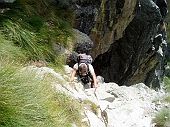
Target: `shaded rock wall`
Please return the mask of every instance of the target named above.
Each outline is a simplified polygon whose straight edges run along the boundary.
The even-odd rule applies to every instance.
[[[162,40],[161,36],[154,37],[156,36],[157,29],[157,25],[159,24],[161,16],[159,10],[159,9],[152,1],[144,0],[140,0],[137,4],[134,13],[133,13],[135,16],[131,23],[128,26],[124,32],[124,34],[122,38],[114,42],[111,46],[109,50],[102,55],[97,57],[94,63],[95,69],[96,70],[100,70],[96,72],[102,75],[105,79],[106,82],[114,81],[120,85],[131,85],[136,83],[143,82],[150,86],[155,77],[154,75],[156,67],[159,63],[164,55],[159,52],[162,51],[161,47]],[[139,3],[140,1],[140,5],[139,7]],[[98,62],[101,61],[100,63]]]
[[[117,40],[122,37],[122,34],[125,29],[131,21],[133,18],[133,14],[134,8],[136,4],[136,0],[127,0],[129,1],[121,0],[107,0],[102,2],[100,7],[97,19],[96,18],[94,29],[93,27],[92,32],[90,35],[91,38],[94,43],[93,50],[92,48],[91,54],[93,58],[95,58],[100,54],[102,54],[108,50],[110,46],[114,41],[115,40]]]
[[[94,44],[90,53],[94,60],[93,64],[95,71],[97,75],[102,75],[106,82],[115,82],[121,85],[132,85],[140,82],[144,82],[147,86],[154,87],[159,87],[161,82],[164,71],[164,51],[166,47],[166,43],[163,39],[161,33],[159,36],[158,30],[158,26],[162,18],[161,12],[159,7],[151,0],[131,0],[127,1],[123,0],[108,0],[96,2],[92,0],[87,1],[85,0],[81,2],[73,2],[72,7],[75,13],[75,23],[73,27],[88,35],[91,39]]]

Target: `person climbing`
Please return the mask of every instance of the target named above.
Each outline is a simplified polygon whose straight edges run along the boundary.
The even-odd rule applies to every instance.
[[[73,66],[72,72],[70,78],[70,82],[73,82],[74,80],[75,75],[77,74],[78,77],[85,86],[86,84],[91,88],[97,88],[98,86],[98,84],[95,72],[93,66],[91,65],[92,61],[92,59],[90,55],[86,55],[84,52],[83,54],[79,54],[77,59],[77,63]]]
[[[167,39],[166,31],[166,27],[164,22],[162,21],[161,20],[158,26],[158,29],[157,33],[162,35],[162,39],[165,40]]]

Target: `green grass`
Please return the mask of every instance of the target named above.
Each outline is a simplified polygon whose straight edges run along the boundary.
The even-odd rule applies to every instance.
[[[73,36],[70,24],[71,25],[72,21],[70,19],[72,15],[71,11],[67,8],[56,6],[51,5],[48,0],[18,0],[12,4],[6,4],[5,6],[10,8],[10,10],[4,13],[0,13],[0,97],[0,127],[20,127],[24,126],[33,127],[33,126],[40,127],[71,127],[71,124],[74,123],[79,127],[81,126],[81,120],[80,111],[81,107],[77,101],[66,95],[62,93],[56,92],[53,87],[52,89],[51,82],[61,81],[55,77],[55,78],[49,74],[45,74],[43,78],[36,76],[35,72],[31,71],[20,71],[24,66],[29,65],[29,61],[37,61],[41,60],[46,62],[48,66],[54,67],[56,71],[61,71],[65,60],[65,57],[59,48],[54,50],[53,45],[55,44],[63,48],[69,48]]]
[[[42,79],[40,76],[36,76],[34,71],[19,71],[20,67],[12,65],[5,63],[1,63],[0,70],[0,91],[1,95],[0,102],[0,127],[19,127],[23,126],[50,127],[70,127],[72,123],[76,123],[80,127],[80,107],[77,102],[64,94],[55,92],[50,83],[53,81],[54,77],[46,73]]]
[[[5,62],[10,61],[11,61],[15,63],[19,63],[22,64],[20,63],[24,64],[27,58],[26,57],[26,53],[23,51],[22,51],[20,47],[15,46],[12,42],[5,39],[1,34],[1,31],[0,34],[0,60],[3,61],[7,61]]]
[[[167,39],[166,42],[169,43],[170,41],[170,25],[167,25],[166,28]]]
[[[60,81],[59,80],[49,75],[45,75],[43,79],[35,76],[35,72],[27,71],[22,73],[21,74],[19,70],[25,65],[25,61],[27,58],[21,47],[17,47],[10,41],[8,41],[1,37],[0,40],[1,41],[0,46],[0,78],[0,91],[1,95],[0,102],[0,127],[14,127],[29,126],[33,126],[40,127],[38,126],[47,127],[52,127],[57,125],[59,127],[70,127],[72,123],[75,123],[79,126],[81,126],[80,117],[80,110],[79,103],[62,93],[58,93],[54,91],[54,90],[51,86],[51,82],[56,81]],[[59,72],[59,68],[58,69]]]
[[[170,109],[168,108],[163,108],[163,109],[159,111],[156,115],[155,120],[154,118],[154,122],[156,122],[156,127],[165,127],[166,124],[170,122]]]
[[[94,114],[98,115],[98,111],[99,105],[98,107],[95,103],[88,100],[84,100],[83,103],[84,104],[88,104]]]
[[[40,60],[49,62],[53,62],[53,63],[58,65],[58,66],[64,63],[66,61],[61,61],[60,56],[61,58],[61,53],[60,48],[56,49],[53,48],[54,44],[58,45],[58,47],[67,48],[69,48],[71,44],[73,36],[73,33],[70,25],[72,24],[72,20],[68,20],[73,17],[73,15],[69,8],[63,8],[58,5],[54,6],[50,4],[51,3],[47,0],[42,0],[38,1],[34,0],[18,0],[11,5],[7,4],[7,8],[9,6],[10,10],[4,13],[0,13],[0,29],[2,32],[2,36],[6,37],[6,40],[10,41],[16,45],[18,47],[22,48],[24,51],[27,57],[27,61],[32,60]],[[57,62],[60,61],[61,63]]]
[[[170,95],[166,97],[162,100],[165,102],[169,102],[170,104]]]
[[[170,92],[170,78],[165,76],[163,79],[163,81],[165,88],[166,92]]]
[[[7,39],[11,41],[18,46],[28,51],[29,52],[33,52],[32,54],[34,53],[36,55],[40,54],[38,53],[38,49],[36,43],[36,38],[35,33],[32,32],[26,29],[24,29],[17,23],[13,23],[12,21],[8,20],[6,20],[3,25],[4,27],[3,33],[5,34],[6,38]]]

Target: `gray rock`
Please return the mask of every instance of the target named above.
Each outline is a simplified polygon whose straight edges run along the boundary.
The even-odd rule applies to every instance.
[[[128,86],[119,86],[115,83],[99,83],[99,87],[97,89],[93,88],[89,89],[84,89],[82,84],[78,82],[69,83],[64,77],[68,77],[63,75],[69,75],[67,71],[69,67],[65,65],[66,69],[66,73],[61,75],[61,74],[56,72],[52,69],[45,67],[38,68],[38,67],[29,66],[22,69],[21,74],[23,70],[24,71],[29,71],[27,70],[35,71],[37,75],[43,79],[43,77],[46,73],[50,73],[51,74],[61,81],[62,81],[62,84],[60,84],[53,82],[51,84],[56,90],[71,96],[75,99],[79,100],[81,104],[82,100],[88,100],[92,102],[98,106],[99,107],[95,110],[98,110],[98,114],[93,113],[91,109],[89,108],[84,108],[82,112],[83,112],[82,122],[88,124],[88,127],[144,127],[152,127],[156,124],[151,122],[153,121],[152,120],[155,116],[157,111],[166,106],[169,106],[169,104],[165,104],[159,101],[155,102],[152,100],[156,99],[160,100],[161,99],[166,95],[164,91],[163,90],[159,91],[156,91],[146,86],[145,84],[141,83],[132,86],[126,87]],[[72,127],[76,126],[73,122]],[[116,94],[116,99],[115,97]]]

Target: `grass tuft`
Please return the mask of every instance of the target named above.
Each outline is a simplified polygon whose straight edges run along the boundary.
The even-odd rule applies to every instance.
[[[165,76],[163,79],[163,81],[165,88],[166,92],[170,92],[170,78]]]
[[[94,114],[98,115],[98,108],[99,108],[95,103],[88,100],[84,100],[83,103],[83,104],[88,105],[88,106]]]
[[[73,122],[79,126],[80,126],[80,115],[78,102],[74,101],[69,97],[64,94],[55,92],[50,83],[53,81],[53,77],[51,75],[47,74],[42,78],[36,75],[35,71],[18,71],[21,68],[16,66],[12,66],[9,64],[1,64],[0,69],[0,91],[1,95],[0,102],[0,126],[12,127],[17,126],[17,127],[22,126],[51,127],[65,127],[70,127]]]
[[[154,121],[156,122],[156,127],[165,127],[166,124],[170,122],[170,109],[168,108],[164,108],[157,113]]]
[[[5,62],[10,61],[15,61],[15,63],[24,63],[27,58],[26,59],[26,55],[24,51],[22,51],[20,47],[16,47],[12,42],[5,39],[1,34],[0,32],[0,60],[3,61],[7,61]]]
[[[9,6],[10,10],[3,14],[0,14],[0,25],[2,32],[3,30],[2,35],[6,37],[6,40],[8,40],[12,42],[18,47],[22,48],[26,54],[27,60],[33,60],[38,61],[40,60],[48,62],[52,62],[55,64],[59,65],[63,64],[64,61],[59,60],[57,59],[61,57],[61,49],[68,48],[71,44],[70,45],[70,41],[73,36],[73,33],[70,25],[72,21],[70,19],[73,15],[69,9],[70,8],[63,8],[58,6],[60,5],[52,5],[49,0],[42,0],[38,1],[34,0],[16,0],[12,5],[8,5],[7,7]],[[58,45],[56,46],[60,48],[55,48],[54,45]],[[61,63],[57,64],[59,63],[55,61],[61,61]]]

